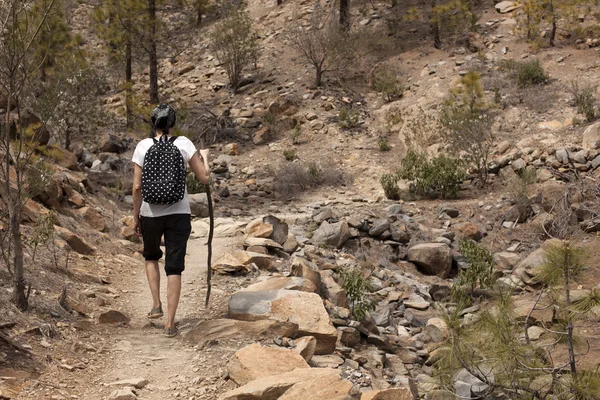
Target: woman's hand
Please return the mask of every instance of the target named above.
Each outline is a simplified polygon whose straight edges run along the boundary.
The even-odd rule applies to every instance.
[[[134,227],[133,227],[135,235],[139,238],[142,238],[141,225],[139,217],[134,217]]]

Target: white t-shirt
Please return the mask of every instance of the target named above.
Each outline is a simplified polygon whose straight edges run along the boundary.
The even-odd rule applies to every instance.
[[[186,188],[183,199],[177,203],[166,205],[149,204],[143,201],[141,206],[140,215],[144,217],[159,217],[174,214],[191,214],[187,190],[187,186]],[[175,146],[179,148],[186,164],[187,165],[192,157],[197,151],[193,143],[187,138],[183,136],[178,136],[174,142]],[[154,143],[153,138],[148,138],[139,142],[134,152],[132,159],[133,162],[143,168],[144,160],[146,153]]]

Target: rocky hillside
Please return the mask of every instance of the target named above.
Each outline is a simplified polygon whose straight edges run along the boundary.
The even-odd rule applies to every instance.
[[[251,0],[246,4],[260,39],[261,54],[255,70],[249,70],[237,95],[228,90],[225,71],[208,48],[210,20],[185,52],[175,58],[160,60],[160,92],[164,101],[189,114],[180,126],[199,145],[200,134],[221,134],[210,146],[217,237],[227,243],[214,255],[215,303],[208,311],[200,310],[200,297],[181,301],[196,304],[179,322],[182,335],[163,357],[174,364],[187,353],[195,355],[175,378],[182,384],[161,380],[161,358],[140,361],[141,368],[118,364],[136,351],[123,350],[119,335],[158,336],[154,325],[139,321],[145,309],[136,269],[141,264],[140,245],[131,227],[131,152],[145,132],[110,132],[94,145],[76,143],[73,152],[56,149],[41,192],[26,204],[23,218],[31,310],[22,314],[10,304],[10,271],[0,267],[0,304],[6,311],[0,319],[0,398],[165,399],[364,399],[529,398],[531,387],[543,392],[548,375],[526,375],[534,384],[516,389],[505,383],[506,372],[489,360],[448,366],[444,361],[462,327],[467,330],[499,308],[494,293],[500,291],[510,299],[514,343],[530,345],[536,351],[553,347],[542,366],[568,382],[568,345],[553,336],[564,323],[559,296],[543,283],[549,251],[565,238],[592,250],[570,290],[573,300],[593,298],[597,290],[599,230],[600,122],[587,122],[574,101],[573,84],[583,87],[598,80],[598,38],[559,31],[556,47],[538,49],[525,41],[516,29],[521,6],[512,2],[479,5],[476,33],[435,50],[426,23],[406,23],[393,36],[394,46],[357,62],[345,75],[327,74],[323,87],[313,87],[313,72],[292,47],[286,33],[294,19],[308,27],[316,6],[310,1],[267,2]],[[379,178],[397,169],[414,135],[431,158],[446,151],[429,124],[468,71],[479,72],[486,102],[495,104],[491,129],[494,138],[486,187],[476,186],[473,171],[468,172],[455,199],[433,199],[413,194],[414,182],[399,180],[400,200],[387,200]],[[360,2],[352,7],[353,24],[385,37],[399,9],[386,3]],[[477,266],[464,246],[465,241],[485,250],[490,285],[478,282],[469,305],[461,308],[454,289]],[[590,348],[577,356],[578,369],[592,369],[598,357],[597,309],[573,330]],[[191,247],[204,247],[208,228],[206,194],[190,195],[194,220]],[[508,66],[538,59],[548,79],[544,85],[521,88]],[[372,87],[372,71],[383,66],[393,69],[402,87],[401,96],[390,101]],[[95,7],[91,2],[78,5],[71,23],[86,35],[85,48],[101,56],[99,39],[86,28]],[[106,94],[106,111],[119,112],[124,106],[124,94],[115,90]],[[134,91],[142,97],[148,84],[148,70],[135,75]],[[577,17],[587,27],[598,23],[593,11]],[[197,271],[192,283],[206,283]],[[559,398],[554,387],[547,398]]]

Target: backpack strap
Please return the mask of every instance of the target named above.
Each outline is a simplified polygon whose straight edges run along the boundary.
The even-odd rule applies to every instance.
[[[175,136],[172,136],[169,140],[170,143],[174,143],[174,141],[179,137]]]
[[[159,143],[157,139],[153,137],[152,139],[154,143],[155,144]]]

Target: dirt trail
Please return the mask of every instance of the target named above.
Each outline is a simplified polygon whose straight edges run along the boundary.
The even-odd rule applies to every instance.
[[[171,398],[196,399],[194,400],[215,398],[215,384],[223,374],[225,361],[219,353],[200,349],[197,345],[185,343],[180,336],[170,339],[163,337],[161,331],[166,317],[151,322],[145,317],[151,306],[149,291],[144,271],[140,268],[133,279],[123,285],[124,294],[122,298],[126,313],[133,318],[128,329],[115,329],[108,339],[110,347],[106,352],[106,363],[93,380],[96,389],[91,393],[86,393],[85,398],[92,400],[106,399],[117,387],[107,385],[112,382],[134,378],[143,378],[149,381],[148,385],[137,393],[139,399],[155,400]],[[183,275],[182,293],[176,321],[181,331],[193,325],[198,321],[223,316],[228,295],[227,290],[220,284],[228,284],[225,280],[213,279],[213,290],[209,310],[204,310],[204,300],[206,292],[206,267],[207,247],[204,239],[189,240],[186,261],[186,270]],[[213,254],[219,255],[232,241],[228,238],[215,238],[213,242]],[[161,299],[166,308],[166,280],[163,272],[161,283]]]

